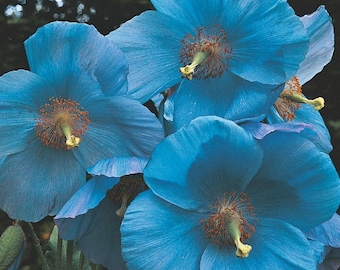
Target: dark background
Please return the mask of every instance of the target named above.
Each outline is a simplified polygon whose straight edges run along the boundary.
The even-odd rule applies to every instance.
[[[115,29],[122,23],[145,10],[153,8],[148,0],[84,0],[80,1],[70,0],[0,0],[0,75],[6,72],[20,68],[29,69],[24,50],[23,43],[27,38],[35,32],[37,28],[51,21],[62,20],[84,22],[95,25],[98,30],[104,35]],[[336,42],[335,51],[332,61],[326,66],[324,70],[303,86],[303,92],[307,97],[312,98],[324,96],[326,106],[320,111],[331,134],[334,150],[330,153],[335,165],[340,170],[340,104],[339,100],[340,82],[340,53],[338,48],[340,43],[340,0],[290,0],[289,2],[299,16],[314,12],[319,5],[325,5],[333,20]],[[37,269],[39,263],[34,259],[34,251],[27,249],[24,260],[22,270]],[[45,220],[35,225],[44,245],[47,240],[51,220]],[[0,211],[0,234],[12,222],[4,213]]]

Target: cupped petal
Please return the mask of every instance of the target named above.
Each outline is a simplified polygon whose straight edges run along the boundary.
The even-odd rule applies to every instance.
[[[182,82],[176,94],[170,97],[173,101],[174,105],[173,120],[175,129],[179,129],[182,126],[187,124],[193,119],[199,116],[211,115],[215,115],[232,120],[238,120],[244,118],[254,117],[267,112],[275,101],[283,88],[283,85],[278,86],[266,85],[248,82],[230,73],[226,73],[219,79],[194,80],[190,81],[186,80]]]
[[[331,18],[323,5],[322,5],[312,14],[303,16],[301,20],[310,38],[308,52],[305,59],[300,65],[299,69],[296,75],[302,85],[310,80],[318,73],[322,70],[324,66],[328,64],[331,60],[333,55],[334,49],[334,29]]]
[[[109,177],[119,177],[132,174],[142,173],[146,165],[150,158],[142,157],[134,157],[136,156],[129,157],[119,156],[100,160],[95,164],[87,169],[87,173],[94,175],[103,175]]]
[[[52,22],[42,27],[24,43],[30,67],[32,71],[45,78],[49,78],[50,81],[64,81],[75,67],[84,71],[90,77],[98,81],[103,92],[109,94],[126,94],[127,88],[127,83],[126,79],[128,72],[128,66],[124,55],[117,46],[108,40],[97,31],[94,26],[79,23],[61,22]]]
[[[86,168],[90,167],[100,160],[105,158],[109,158],[115,156],[133,156],[146,157],[150,156],[154,148],[164,137],[164,133],[161,125],[155,115],[151,113],[148,109],[137,101],[124,97],[118,96],[116,97],[104,97],[94,98],[92,103],[87,105],[86,108],[89,113],[90,122],[87,130],[78,148],[74,149],[73,151],[79,162]]]
[[[129,85],[129,94],[143,103],[150,99],[154,96],[179,82],[181,78],[179,58],[180,50],[180,41],[187,32],[192,32],[192,29],[168,16],[159,12],[153,11],[147,11],[123,24],[106,37],[116,43],[126,56],[130,68],[128,77]]]
[[[91,262],[102,265],[110,269],[125,269],[125,267],[121,253],[121,242],[120,227],[122,219],[115,214],[115,212],[120,206],[116,204],[107,197],[106,196],[95,208],[88,210],[85,214],[79,215],[74,218],[59,218],[55,219],[61,238],[68,240],[76,240],[82,252]],[[80,201],[74,201],[77,204],[82,202]],[[100,179],[104,181],[109,179]]]
[[[259,141],[264,151],[264,159],[261,167],[258,173],[254,178],[250,185],[246,188],[246,192],[255,208],[254,212],[260,217],[268,217],[281,219],[294,225],[302,230],[306,231],[322,223],[330,218],[339,206],[340,200],[340,184],[339,177],[329,155],[322,152],[310,141],[299,134],[282,132],[277,131],[268,135]]]
[[[122,252],[128,269],[199,269],[199,259],[208,241],[201,227],[200,222],[204,217],[201,213],[187,211],[170,204],[157,197],[149,190],[138,195],[128,208],[125,214],[121,228],[122,240]]]
[[[211,203],[216,201],[217,197],[222,196],[224,192],[231,191],[242,192],[245,187],[256,173],[262,161],[262,153],[260,148],[250,134],[232,122],[215,116],[196,118],[187,126],[170,135],[157,146],[152,155],[151,158],[144,171],[144,178],[147,185],[160,197],[176,205],[185,209],[200,209],[206,212]]]
[[[85,183],[67,202],[58,213],[54,219],[61,219],[74,218],[77,216],[82,215],[86,213],[91,209],[95,208],[106,196],[106,192],[119,182],[119,178],[111,178],[103,176],[95,176]]]
[[[215,244],[208,245],[202,256],[200,267],[202,269],[240,270],[247,269],[255,270],[260,269],[268,270],[271,269],[303,270],[308,269],[315,269],[316,267],[313,257],[313,251],[303,233],[296,228],[289,224],[275,219],[260,219],[257,224],[256,229],[251,238],[244,241],[253,247],[248,257],[241,259],[235,255],[235,247],[219,247]]]
[[[321,242],[325,245],[336,248],[340,248],[340,217],[336,212],[332,217],[332,218],[321,224],[312,229],[308,232],[306,234],[309,239],[316,240]]]
[[[250,81],[276,85],[284,83],[290,79],[296,74],[300,63],[304,60],[308,47],[308,39],[303,25],[294,11],[285,0],[275,0],[255,1],[251,0],[241,1],[228,0],[225,5],[229,8],[223,8],[220,22],[227,33],[227,38],[230,43],[232,52],[229,61],[229,70],[236,75]]]
[[[11,218],[16,219],[35,222],[40,220],[48,215],[55,215],[72,195],[86,181],[86,172],[76,160],[71,151],[58,150],[44,146],[37,138],[28,144],[25,150],[19,153],[7,156],[0,166],[0,208],[4,210]]]

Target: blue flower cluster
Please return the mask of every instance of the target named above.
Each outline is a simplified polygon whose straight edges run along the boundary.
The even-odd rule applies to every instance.
[[[324,105],[323,97],[308,99],[302,92],[302,85],[314,77],[331,60],[334,49],[334,31],[330,16],[323,5],[313,13],[299,18],[285,0],[211,0],[152,0],[155,10],[143,12],[104,37],[92,26],[80,23],[54,22],[43,26],[25,42],[30,71],[21,70],[9,72],[0,77],[0,206],[11,218],[35,222],[52,215],[63,239],[76,240],[85,256],[92,262],[113,269],[314,269],[328,263],[326,258],[340,247],[340,220],[336,213],[340,203],[340,178],[329,155],[332,148],[330,135],[319,111]],[[150,100],[157,106],[158,118],[142,104]]]

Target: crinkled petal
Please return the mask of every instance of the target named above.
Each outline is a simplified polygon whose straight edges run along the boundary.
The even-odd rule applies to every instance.
[[[184,210],[168,203],[157,197],[150,190],[140,194],[128,207],[121,227],[123,256],[126,262],[128,269],[199,269],[199,259],[208,241],[205,236],[199,221],[205,217],[201,214]]]
[[[203,254],[201,260],[200,269],[238,270],[249,269],[279,269],[296,270],[315,269],[316,266],[313,257],[313,251],[303,233],[291,225],[287,223],[273,219],[260,219],[256,226],[256,230],[253,234],[250,239],[245,240],[245,243],[253,246],[248,258],[241,259],[235,255],[236,247],[219,247],[215,244],[208,245]]]
[[[301,124],[305,123],[311,127],[307,129],[302,130],[301,134],[308,138],[322,151],[326,153],[330,153],[333,148],[331,144],[331,139],[330,134],[328,130],[320,113],[314,109],[311,105],[307,104],[301,104],[301,106],[295,113],[295,118],[291,121],[294,123],[301,123]],[[273,106],[267,116],[267,120],[269,124],[281,123],[285,122],[278,113]]]
[[[254,179],[246,189],[246,193],[250,198],[253,205],[256,206],[256,215],[260,217],[269,217],[281,219],[294,225],[302,230],[306,231],[327,220],[331,217],[338,207],[340,202],[340,184],[339,177],[329,156],[321,151],[311,142],[302,136],[296,133],[274,132],[259,141],[264,151],[264,159],[261,167]]]
[[[119,182],[119,178],[110,178],[103,176],[95,176],[84,184],[67,202],[63,207],[58,213],[54,219],[59,219],[74,218],[77,216],[87,213],[91,209],[95,208],[106,196],[106,192]]]
[[[322,151],[326,153],[330,153],[331,152],[333,148],[331,144],[331,138],[330,134],[322,117],[320,113],[314,109],[311,105],[305,104],[301,104],[301,106],[299,110],[295,112],[296,118],[292,120],[295,122],[301,122],[306,123],[312,125],[312,131],[318,135],[319,139],[317,140],[313,140],[313,141]],[[306,130],[302,133],[308,135],[309,131],[310,130]]]
[[[262,153],[260,148],[250,134],[232,122],[215,116],[208,117],[199,117],[192,121],[190,125],[169,136],[156,147],[149,162],[144,171],[144,176],[146,184],[160,197],[176,205],[185,209],[197,209],[202,207],[203,211],[206,211],[211,203],[215,201],[217,197],[229,190],[237,192],[242,192],[244,188],[249,182],[257,171],[262,161]]]
[[[276,85],[284,83],[293,77],[296,73],[300,64],[304,59],[307,52],[308,42],[308,38],[301,22],[293,10],[285,0],[274,0],[256,1],[250,0],[240,1],[228,0],[224,2],[227,7],[223,9],[220,21],[227,33],[227,38],[231,45],[232,55],[229,61],[229,70],[233,73],[249,81],[259,82],[265,84],[274,84]]]
[[[71,151],[58,150],[44,146],[37,138],[28,144],[26,149],[19,153],[7,156],[0,166],[0,208],[4,210],[11,218],[16,219],[35,222],[40,220],[48,215],[55,215],[62,207],[66,202],[86,180],[86,175],[85,171],[76,160]]]
[[[311,126],[303,123],[282,123],[274,124],[270,125],[259,122],[247,122],[240,125],[248,131],[251,132],[254,137],[259,140],[262,139],[269,134],[276,131],[301,133],[304,129],[311,128]]]
[[[90,122],[88,129],[83,137],[79,147],[73,150],[78,160],[83,166],[87,168],[93,165],[100,160],[105,158],[109,158],[113,156],[133,156],[146,157],[150,156],[154,148],[164,137],[164,133],[161,125],[155,115],[151,113],[148,109],[137,101],[124,97],[110,97],[93,99],[92,103],[85,106],[89,113]]]
[[[75,68],[81,69],[88,76],[98,81],[104,93],[113,94],[125,94],[127,90],[127,83],[126,79],[128,71],[128,67],[125,57],[118,47],[103,36],[92,26],[86,24],[65,22],[52,22],[38,29],[38,31],[27,40],[25,42],[25,47],[30,67],[33,72],[38,74],[43,77],[48,78],[52,81],[64,81]]]
[[[142,173],[146,165],[150,158],[138,157],[118,157],[114,157],[101,160],[94,165],[87,169],[87,172],[93,175],[104,175],[108,177],[120,177],[126,175],[134,174],[138,173]]]
[[[102,265],[111,269],[125,269],[125,267],[121,253],[121,242],[120,227],[122,219],[115,214],[115,211],[120,207],[108,198],[104,198],[97,207],[91,209],[87,212],[74,218],[59,218],[54,220],[59,230],[59,234],[63,239],[72,240],[76,240],[82,252],[91,262]],[[109,179],[100,179],[105,180]]]
[[[310,37],[309,46],[308,52],[305,59],[300,65],[299,69],[296,75],[302,85],[310,80],[318,73],[322,70],[324,66],[328,64],[331,60],[333,55],[334,49],[334,29],[331,18],[326,10],[324,6],[320,6],[315,12],[310,15],[306,15],[301,18],[303,24],[307,31],[307,33]]]
[[[261,114],[266,113],[275,101],[283,88],[283,85],[276,87],[269,85],[264,85],[256,83],[251,83],[231,74],[227,73],[220,79],[194,80],[190,81],[186,80],[182,82],[176,94],[171,97],[174,101],[174,108],[173,118],[175,129],[187,124],[193,119],[199,116],[211,115],[215,115],[226,118],[231,120],[235,120],[257,116]],[[169,113],[167,110],[165,113]]]
[[[126,56],[130,68],[128,77],[129,85],[129,92],[133,98],[137,99],[143,103],[150,99],[154,96],[179,82],[181,78],[179,58],[180,46],[180,41],[188,31],[192,29],[185,25],[164,14],[154,11],[147,11],[123,24],[117,29],[110,33],[107,38],[117,44]]]
[[[319,225],[312,229],[308,232],[306,234],[309,239],[311,239],[319,241],[328,246],[334,247],[336,248],[340,248],[340,217],[336,212],[332,217],[332,218],[325,222],[320,225]]]

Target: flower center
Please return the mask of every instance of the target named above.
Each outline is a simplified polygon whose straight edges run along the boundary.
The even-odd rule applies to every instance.
[[[210,77],[214,78],[221,77],[223,73],[228,67],[228,61],[231,56],[231,47],[227,40],[227,34],[225,30],[218,25],[210,27],[201,27],[196,29],[196,35],[187,34],[181,39],[180,62],[185,66],[180,68],[182,76],[190,80],[194,77],[198,79],[205,79]]]
[[[58,98],[53,97],[49,99],[49,103],[44,104],[40,109],[40,115],[37,120],[36,129],[36,134],[45,145],[56,149],[61,148],[64,150],[68,149],[69,150],[78,146],[81,140],[81,136],[85,133],[90,122],[87,111],[83,110],[76,101],[70,99]]]
[[[309,104],[312,105],[315,110],[321,110],[324,106],[324,99],[321,97],[312,100],[308,99],[303,96],[301,86],[297,77],[295,76],[286,83],[284,88],[279,97],[276,101],[274,105],[279,114],[284,120],[288,121],[292,121],[295,117],[295,112],[301,107],[301,103]]]
[[[107,192],[107,194],[114,202],[122,204],[121,206],[116,212],[116,216],[123,217],[128,206],[135,197],[141,192],[147,189],[147,187],[143,179],[142,174],[134,174],[132,175],[123,176],[120,178],[120,182]]]
[[[249,245],[241,243],[250,238],[255,231],[255,225],[257,221],[255,217],[254,209],[250,202],[249,197],[244,193],[237,195],[236,192],[227,192],[223,194],[222,198],[219,198],[215,204],[209,207],[215,212],[209,216],[211,217],[200,221],[203,226],[203,229],[206,233],[206,237],[210,239],[213,242],[220,246],[225,245],[236,245],[236,255],[239,257],[244,258],[248,257],[252,247]],[[252,220],[253,224],[249,223],[248,220]]]

